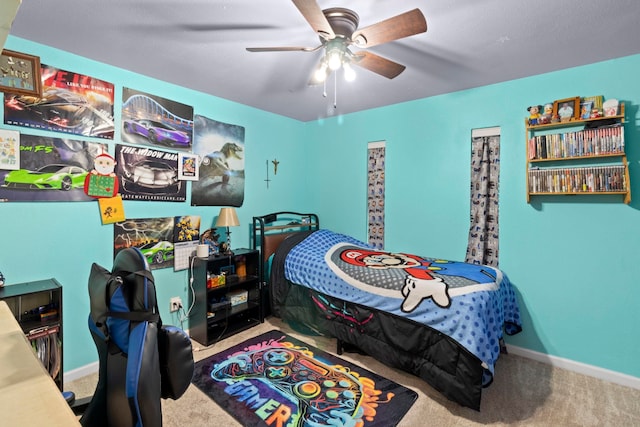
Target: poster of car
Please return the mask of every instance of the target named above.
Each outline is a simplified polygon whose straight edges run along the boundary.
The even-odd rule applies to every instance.
[[[199,179],[192,183],[191,205],[196,206],[232,206],[239,207],[243,205],[245,180],[244,151],[245,127],[225,123],[210,119],[196,114],[194,121],[194,141],[193,152],[199,156]]]
[[[168,147],[176,150],[191,151],[192,147],[193,125],[193,107],[160,97],[137,91],[124,87],[122,97],[123,101],[121,118],[122,122],[122,139],[125,143]]]
[[[120,251],[126,248],[132,247],[136,247],[140,250],[147,260],[151,269],[158,269],[172,267],[174,260],[174,217],[164,217],[160,218],[130,219],[114,224],[114,257]]]
[[[19,202],[48,201],[95,201],[95,198],[87,196],[84,191],[84,182],[87,175],[93,168],[94,160],[97,155],[108,152],[107,144],[58,138],[21,134],[20,141],[20,168],[16,170],[0,170],[0,201]]]
[[[4,97],[4,123],[6,124],[83,136],[110,139],[114,138],[114,84],[91,77],[59,69],[48,65],[41,64],[43,93],[41,97],[30,95],[25,95],[6,93]]]
[[[178,153],[156,150],[149,147],[139,147],[118,144],[115,149],[116,171],[119,181],[120,194],[124,200],[182,202],[186,201],[186,182],[178,180]]]

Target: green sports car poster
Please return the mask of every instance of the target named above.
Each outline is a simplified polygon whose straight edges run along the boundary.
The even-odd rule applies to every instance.
[[[152,270],[173,267],[176,271],[188,268],[189,257],[195,254],[195,248],[199,242],[200,216],[187,215],[183,216],[150,218],[127,219],[114,224],[114,258],[121,250],[131,247],[137,247],[146,259]]]
[[[20,139],[20,167],[16,170],[10,170],[0,169],[0,201],[9,202],[62,201],[96,201],[93,197],[87,196],[84,191],[84,179],[92,169],[96,156],[107,151],[107,144],[97,143],[54,137],[49,137],[21,134]]]
[[[157,218],[127,219],[114,224],[114,259],[119,251],[129,247],[137,247],[145,257],[151,269],[156,269],[172,267],[174,260],[174,217],[161,217]]]

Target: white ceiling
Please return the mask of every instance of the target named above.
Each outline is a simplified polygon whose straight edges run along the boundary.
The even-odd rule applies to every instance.
[[[390,0],[318,0],[320,8],[346,7],[359,13],[361,28],[418,7],[427,19],[428,29],[425,33],[370,48],[372,52],[404,65],[408,68],[393,81],[358,67],[356,82],[348,83],[339,78],[336,92],[333,77],[328,78],[326,99],[321,86],[307,86],[309,78],[322,52],[246,52],[245,47],[284,46],[317,46],[320,40],[290,0],[23,0],[9,34],[168,82],[303,121],[307,121],[374,108],[639,53],[640,49],[640,1],[634,0]],[[332,106],[337,91],[337,108]]]

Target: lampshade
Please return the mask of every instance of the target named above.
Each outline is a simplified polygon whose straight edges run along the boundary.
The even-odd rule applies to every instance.
[[[236,212],[234,208],[221,208],[218,218],[215,225],[217,227],[222,227],[239,226],[240,224]]]

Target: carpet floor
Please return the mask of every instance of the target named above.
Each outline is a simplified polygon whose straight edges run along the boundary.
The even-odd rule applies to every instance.
[[[372,358],[356,354],[345,353],[339,357],[418,392],[418,399],[399,423],[398,427],[429,426],[478,426],[482,425],[505,426],[591,426],[640,427],[640,391],[562,369],[511,354],[501,356],[496,366],[496,373],[492,385],[483,391],[481,408],[479,412],[463,407],[446,399],[422,380],[414,376],[386,366]],[[235,419],[192,384],[180,399],[162,401],[164,427],[241,426]],[[267,331],[278,329],[322,350],[335,354],[336,340],[318,336],[307,336],[296,332],[278,318],[271,317],[262,324],[208,347],[203,347],[194,341],[194,359],[198,361]],[[97,382],[97,373],[65,383],[65,389],[75,392],[78,398],[92,394]]]

